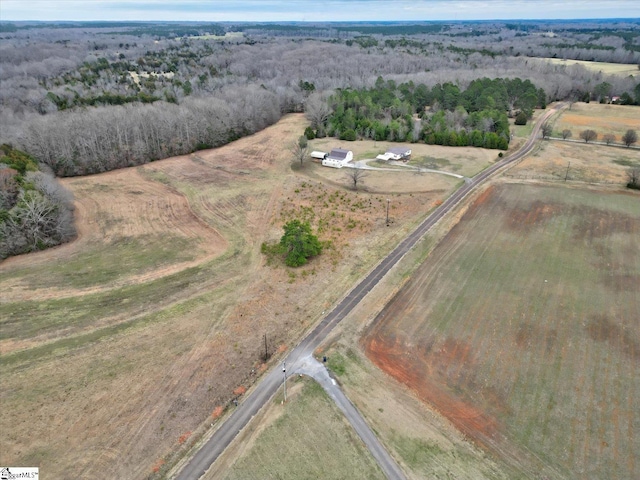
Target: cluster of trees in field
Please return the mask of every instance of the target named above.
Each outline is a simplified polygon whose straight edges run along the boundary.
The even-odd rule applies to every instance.
[[[329,99],[332,112],[326,119],[317,118],[313,109],[309,112],[315,131],[307,132],[307,136],[337,136],[344,140],[354,140],[358,138],[404,142],[423,141],[430,144],[508,149],[509,135],[508,115],[523,117],[525,122],[532,114],[535,107],[546,108],[546,93],[528,80],[514,79],[494,79],[484,78],[472,81],[465,90],[452,83],[438,84],[431,88],[424,84],[404,83],[398,85],[392,80],[384,81],[380,76],[372,88],[355,90],[351,89],[340,90]]]
[[[638,134],[636,130],[632,129],[628,129],[620,138],[621,143],[628,147],[633,145],[638,142]],[[579,138],[583,140],[587,143],[598,140],[599,136],[598,132],[592,129],[584,129],[579,134]],[[543,138],[551,138],[553,131],[553,127],[549,122],[543,124],[541,130]],[[616,144],[616,135],[609,133],[604,133],[601,138],[602,142],[608,145]],[[563,140],[569,139],[573,136],[573,132],[569,129],[565,128],[559,133]]]
[[[290,267],[297,267],[305,265],[309,259],[321,254],[323,249],[323,244],[312,231],[309,221],[301,221],[296,219],[288,222],[283,226],[284,233],[279,242],[274,244],[262,243],[261,248],[262,253],[266,255],[269,262],[273,261],[275,258],[282,257],[286,265]]]
[[[0,148],[0,259],[57,245],[73,238],[76,234],[73,222],[73,204],[71,194],[59,184],[53,176],[38,170],[35,160],[27,154],[4,143]]]
[[[629,147],[638,142],[638,135],[636,131],[632,129],[628,129],[620,138],[622,144]],[[584,129],[579,134],[579,138],[583,140],[587,143],[597,141],[599,138],[599,133],[592,129]],[[607,145],[616,144],[616,136],[610,133],[602,134],[601,141]],[[568,129],[564,129],[561,133],[562,138],[566,140],[572,137],[573,135],[572,131]],[[551,127],[545,125],[543,128],[543,136],[548,138],[551,134]]]

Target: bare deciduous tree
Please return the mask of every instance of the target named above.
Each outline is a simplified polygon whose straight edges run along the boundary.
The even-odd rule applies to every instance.
[[[632,189],[636,189],[640,190],[640,168],[635,167],[628,170],[627,173],[628,180],[627,187]]]
[[[304,160],[308,158],[309,152],[309,147],[306,145],[303,146],[302,142],[297,142],[291,149],[291,151],[294,161],[299,162],[302,167]]]
[[[552,132],[552,126],[548,123],[544,123],[541,130],[543,138],[549,138]]]
[[[611,134],[607,134],[603,135],[603,141],[608,145],[609,145],[614,142],[615,142],[616,138],[615,135]]]
[[[580,134],[580,138],[584,140],[587,144],[589,141],[593,141],[597,139],[597,134],[594,130],[589,129],[582,131]]]
[[[349,170],[345,173],[345,177],[354,190],[358,190],[358,185],[362,185],[364,180],[367,176],[366,170],[359,168],[349,168]]]
[[[311,123],[311,127],[314,129],[323,128],[327,120],[331,113],[331,110],[326,100],[319,94],[311,94],[309,97],[305,105],[305,114]]]
[[[562,138],[565,139],[569,138],[573,135],[572,134],[571,130],[567,129],[564,129],[562,132]]]
[[[638,135],[636,131],[632,129],[630,129],[622,136],[622,140],[624,144],[628,147],[630,147],[630,146],[638,141]]]

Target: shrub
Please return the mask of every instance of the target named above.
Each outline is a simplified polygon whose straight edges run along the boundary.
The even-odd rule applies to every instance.
[[[517,114],[517,115],[515,119],[515,125],[526,125],[527,121],[527,116],[525,112],[521,111]]]
[[[309,125],[304,131],[304,135],[308,140],[312,140],[316,138],[316,136],[314,131]]]
[[[340,139],[342,140],[351,141],[355,141],[357,137],[355,131],[352,129],[347,129],[340,135]]]

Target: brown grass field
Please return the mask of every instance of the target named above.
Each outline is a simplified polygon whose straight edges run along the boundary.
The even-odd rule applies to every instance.
[[[508,171],[505,176],[519,179],[540,180],[557,183],[564,183],[566,176],[568,184],[612,184],[618,186],[624,185],[627,181],[627,172],[630,167],[640,166],[640,155],[637,150],[630,150],[605,146],[557,141],[545,141],[540,143],[536,151]]]
[[[272,363],[289,348],[368,270],[458,185],[459,180],[442,175],[407,172],[369,172],[358,192],[348,188],[345,170],[328,169],[309,162],[302,167],[290,164],[290,149],[307,124],[301,115],[289,115],[270,128],[221,148],[100,175],[63,180],[75,195],[79,238],[68,245],[0,262],[0,365],[3,387],[0,391],[0,430],[7,433],[0,441],[0,464],[38,465],[46,476],[106,477],[161,478],[211,424],[223,419],[232,399],[250,387],[268,366],[263,363],[263,334],[267,334]],[[622,230],[596,236],[574,248],[604,271],[615,264],[609,285],[592,275],[593,284],[602,288],[587,300],[600,302],[611,324],[586,316],[586,326],[544,327],[558,330],[553,358],[563,376],[548,369],[549,359],[536,363],[539,335],[533,330],[531,347],[517,346],[535,371],[524,371],[505,402],[523,399],[517,412],[491,409],[514,374],[485,366],[486,352],[443,342],[447,354],[415,356],[431,361],[436,373],[432,381],[450,399],[473,405],[479,413],[474,422],[487,422],[488,437],[472,436],[501,454],[494,458],[465,440],[465,427],[432,411],[424,394],[406,387],[366,364],[366,358],[345,354],[349,393],[413,478],[514,478],[528,475],[546,462],[551,477],[566,475],[582,457],[588,471],[577,476],[595,478],[608,466],[622,478],[637,471],[638,438],[627,422],[639,422],[630,409],[636,397],[627,362],[617,361],[638,346],[633,329],[614,315],[638,308],[636,298],[624,288],[637,285],[638,242],[627,238],[638,230],[635,212]],[[591,181],[595,165],[600,178],[618,182],[632,159],[624,149],[599,147],[597,159],[585,159],[580,146],[545,142],[538,153],[508,171],[514,175],[546,175],[555,180],[565,158],[576,158],[573,185]],[[329,247],[306,266],[295,270],[267,263],[259,245],[280,239],[282,223],[293,218],[308,219]],[[412,145],[414,164],[471,176],[496,161],[496,151]],[[598,204],[585,192],[554,199],[557,209],[541,214],[539,227],[574,246],[575,238],[560,229],[563,218],[572,227],[587,201],[592,211],[624,210],[619,200]],[[527,389],[543,383],[543,373],[558,381],[574,381],[576,410],[592,412],[585,420],[562,407],[570,391],[557,393],[546,417],[544,436],[538,432],[535,406],[556,391],[550,386],[536,397]],[[341,146],[353,149],[358,160],[384,151],[384,142],[343,142],[323,139],[311,144],[315,150]],[[390,288],[369,296],[359,311],[377,311],[408,275],[396,273],[382,282]],[[605,373],[590,371],[593,361],[571,370],[563,355],[573,355],[580,346],[607,368]],[[489,205],[486,229],[504,212],[491,201],[469,213],[480,219]],[[422,247],[407,257],[420,264],[438,239],[432,231]],[[463,220],[436,252],[465,247],[455,236],[469,221]],[[471,393],[465,380],[477,374],[490,383]],[[540,231],[531,252],[544,248],[557,253],[558,241],[549,247]],[[474,360],[470,373],[461,381],[455,372],[464,372],[461,358]],[[571,435],[549,434],[550,425],[561,421]],[[439,271],[453,292],[462,285]],[[597,460],[594,428],[604,439]],[[551,300],[539,312],[564,310]],[[595,218],[604,231],[610,227],[604,214]],[[629,254],[628,271],[622,272],[621,254]],[[438,227],[442,236],[459,214]],[[509,235],[524,235],[512,226],[501,224]],[[527,286],[531,289],[541,272],[534,269]],[[386,200],[390,199],[390,227],[385,224]],[[480,237],[474,241],[492,251],[492,243]],[[575,311],[574,317],[588,313],[589,302]],[[526,195],[512,207],[527,209]],[[615,416],[605,404],[616,399]],[[528,426],[527,434],[518,432],[518,422]],[[560,290],[578,295],[568,284]],[[529,254],[522,249],[515,265]],[[490,365],[503,365],[504,355]],[[615,459],[628,466],[610,466]]]
[[[621,143],[621,138],[628,129],[640,130],[640,109],[634,106],[588,103],[574,103],[570,110],[565,110],[553,124],[553,136],[561,136],[562,130],[567,129],[572,132],[572,139],[580,140],[579,133],[587,129],[593,129],[598,133],[598,141],[602,141],[603,135],[612,133],[616,138],[616,142]]]
[[[3,387],[0,391],[0,464],[39,466],[43,475],[65,477],[71,469],[77,478],[112,477],[140,478],[162,476],[214,420],[223,417],[231,399],[253,383],[266,366],[262,363],[263,335],[267,334],[272,359],[292,346],[317,319],[457,185],[456,179],[430,174],[371,172],[359,192],[348,189],[343,172],[310,164],[292,169],[288,150],[307,125],[302,115],[290,115],[266,130],[226,146],[105,174],[63,180],[75,195],[79,239],[58,248],[6,260],[0,266],[0,364]],[[321,239],[333,243],[323,254],[298,270],[268,265],[260,251],[261,242],[278,240],[283,222],[293,217],[311,220]],[[391,200],[390,227],[385,224],[386,198]]]
[[[640,447],[638,399],[640,384],[636,369],[640,351],[640,304],[637,292],[640,285],[640,198],[633,192],[606,192],[584,189],[497,183],[482,194],[372,323],[361,343],[371,361],[445,416],[454,426],[515,470],[507,478],[605,478],[634,479],[640,475]]]

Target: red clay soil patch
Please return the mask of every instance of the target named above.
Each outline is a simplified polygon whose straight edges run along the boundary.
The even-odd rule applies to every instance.
[[[632,292],[637,292],[640,287],[640,275],[628,274],[603,274],[603,284],[612,290],[612,291],[617,293],[625,291]]]
[[[154,465],[152,468],[152,472],[155,473],[159,472],[159,471],[165,463],[165,460],[162,458],[160,458]]]
[[[633,233],[636,231],[637,219],[625,214],[593,208],[585,208],[580,210],[582,217],[581,221],[574,226],[573,233],[574,239],[593,239],[605,237],[615,233]]]
[[[607,315],[601,314],[592,317],[591,322],[585,327],[588,335],[593,340],[597,342],[607,342],[612,347],[636,361],[640,359],[640,343],[633,337],[628,330],[611,321]]]
[[[525,209],[519,208],[513,208],[508,216],[506,216],[506,226],[513,231],[522,232],[530,232],[533,228],[541,225],[545,223],[561,211],[562,205],[539,201],[534,201],[529,208]]]
[[[233,394],[237,396],[244,394],[246,391],[246,387],[242,385],[239,386],[233,390]]]
[[[178,443],[182,445],[183,444],[186,442],[191,435],[192,432],[188,431],[181,435],[178,439]]]
[[[216,406],[211,415],[211,418],[214,420],[220,417],[224,411],[224,408],[221,406]]]
[[[532,323],[525,322],[520,325],[515,336],[515,342],[518,347],[522,349],[530,349],[535,343],[539,343],[542,339],[545,344],[546,353],[551,353],[556,345],[558,333],[557,329],[548,329]]]
[[[474,208],[477,208],[483,205],[493,196],[494,192],[495,189],[493,185],[491,185],[476,199],[473,205]]]
[[[410,345],[408,339],[403,339],[386,333],[382,335],[373,335],[365,337],[364,346],[367,357],[378,367],[413,390],[424,401],[428,402],[447,418],[462,432],[483,445],[495,442],[499,437],[499,431],[496,419],[480,409],[453,394],[441,380],[443,374],[442,369],[452,365],[473,363],[473,357],[470,346],[464,342],[449,337],[438,349],[430,345],[419,348],[420,352]]]
[[[482,192],[469,207],[464,217],[474,217],[477,211],[482,207],[489,201],[494,199],[495,188],[492,184]]]

